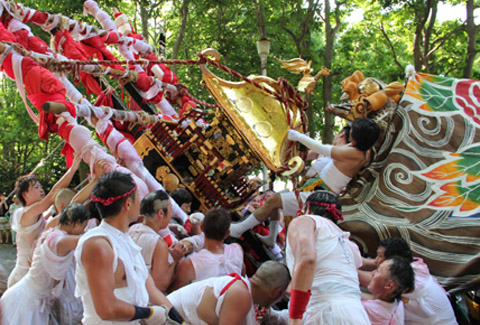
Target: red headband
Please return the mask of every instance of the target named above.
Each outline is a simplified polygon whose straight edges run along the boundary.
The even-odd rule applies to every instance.
[[[337,209],[337,205],[334,203],[328,203],[320,202],[308,201],[306,206],[313,205],[324,207],[327,212],[337,221],[344,221],[344,219],[342,213]]]
[[[105,198],[98,197],[92,194],[91,199],[94,202],[99,202],[103,204],[101,205],[107,206],[112,204],[120,199],[121,199],[129,195],[134,192],[137,188],[137,187],[136,183],[135,185],[132,189],[125,193],[118,196],[113,197]]]

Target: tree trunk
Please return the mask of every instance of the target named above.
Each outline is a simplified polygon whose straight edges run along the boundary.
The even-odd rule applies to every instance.
[[[177,59],[180,47],[184,38],[186,29],[188,13],[188,6],[189,0],[183,0],[183,2],[180,11],[181,25],[174,45],[172,51],[172,59]],[[171,65],[171,69],[175,74],[177,73],[177,69],[176,65]]]
[[[467,15],[466,28],[468,39],[467,53],[466,60],[466,64],[463,73],[463,77],[470,79],[472,78],[474,61],[477,53],[476,46],[476,40],[479,29],[479,25],[475,25],[474,18],[474,12],[475,6],[473,0],[467,0]]]
[[[146,42],[148,43],[149,39],[148,26],[148,14],[147,10],[143,4],[141,4],[140,7],[140,12],[142,27],[142,35]]]
[[[336,25],[332,28],[331,19],[331,11],[330,0],[325,0],[324,15],[325,19],[325,49],[323,57],[325,67],[331,69],[332,65],[333,52],[334,48],[335,37],[341,26],[338,10],[339,8],[337,3],[334,14],[335,16]],[[325,122],[322,137],[322,141],[325,143],[333,143],[333,131],[335,118],[334,114],[326,110],[325,111]],[[324,107],[331,103],[332,97],[332,79],[331,74],[327,76],[323,77],[323,95]]]
[[[438,0],[429,1],[429,5],[427,5],[427,11],[426,15],[430,16],[427,27],[424,33],[424,48],[423,53],[425,67],[425,71],[429,73],[434,73],[435,71],[434,57],[433,53],[429,54],[432,46],[431,41],[433,30],[436,19],[438,7]]]
[[[287,12],[285,9],[287,2],[283,2],[282,11],[281,28],[291,36],[296,46],[299,58],[300,56],[307,61],[310,57],[311,33],[310,25],[314,23],[314,16],[318,7],[319,0],[309,0],[304,2],[309,5],[306,10],[302,9],[305,13],[304,17],[301,20],[301,24],[296,25],[294,30],[289,29],[286,22],[288,21]],[[308,108],[306,113],[309,124],[308,129],[312,137],[314,136],[315,126],[313,122],[314,114],[313,110],[311,106],[312,96],[305,94],[305,99],[308,103]]]
[[[255,9],[257,18],[257,26],[259,34],[259,40],[266,40],[266,29],[265,22],[264,5],[263,0],[260,0],[258,3],[257,0],[254,0]],[[267,74],[267,62],[268,56],[263,58],[259,50],[260,61],[261,59],[260,70],[260,74],[266,76]]]
[[[413,4],[414,8],[414,20],[416,24],[415,32],[414,37],[414,47],[413,51],[415,71],[425,71],[426,65],[423,48],[429,46],[424,43],[424,28],[429,16],[430,8],[430,4],[429,6],[431,0],[427,0],[427,1],[424,5],[423,0],[419,0]]]
[[[260,39],[266,39],[266,33],[265,18],[264,5],[264,1],[262,0],[256,1],[258,0],[254,0],[254,2],[257,18],[257,25],[259,33]]]

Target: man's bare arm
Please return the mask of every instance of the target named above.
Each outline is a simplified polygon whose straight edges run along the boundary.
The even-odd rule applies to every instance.
[[[294,256],[295,260],[293,275],[291,284],[291,288],[304,291],[310,290],[312,285],[316,262],[315,235],[315,221],[309,217],[302,216],[293,220],[289,226],[288,233],[288,240]]]
[[[332,159],[343,162],[351,160],[364,160],[365,158],[365,154],[360,150],[352,146],[333,146],[332,148],[331,155]]]
[[[135,316],[135,310],[134,306],[122,300],[116,298],[114,294],[115,286],[114,270],[113,269],[114,255],[113,250],[106,238],[102,237],[93,237],[84,243],[81,260],[86,272],[88,283],[96,313],[103,320],[129,321]]]
[[[377,268],[377,266],[375,262],[375,259],[369,258],[363,258],[362,256],[362,265],[360,269],[366,271],[372,271]]]
[[[287,238],[293,253],[295,260],[294,267],[291,284],[290,282],[291,291],[295,290],[306,293],[311,289],[313,283],[313,279],[315,271],[316,260],[315,237],[315,221],[311,218],[304,215],[293,220],[289,225]],[[302,324],[302,318],[288,320],[290,325],[298,324]]]
[[[358,270],[358,274],[360,286],[366,288],[367,288],[372,278],[372,272],[368,271],[360,270]]]
[[[90,198],[93,188],[97,182],[100,177],[105,173],[107,162],[105,159],[101,159],[94,162],[94,170],[96,177],[95,179],[91,181],[85,186],[72,198],[71,202],[74,203],[80,203],[82,204]]]
[[[56,215],[56,216],[49,218],[46,225],[44,230],[49,230],[47,229],[53,228],[57,226],[59,222],[60,215]]]
[[[39,220],[40,214],[47,210],[53,203],[54,196],[58,190],[67,187],[70,183],[80,164],[81,158],[77,155],[76,155],[72,165],[62,177],[52,188],[50,192],[40,201],[29,206],[25,208],[20,221],[21,226],[29,226],[35,224]]]
[[[165,306],[169,309],[172,308],[172,304],[170,302],[162,292],[156,287],[152,278],[151,275],[149,275],[146,282],[146,286],[149,296],[149,300],[151,304],[156,305],[161,305]]]
[[[151,272],[153,280],[155,285],[160,291],[165,292],[170,285],[173,278],[176,262],[169,264],[168,259],[169,254],[169,250],[168,246],[163,239],[159,239],[155,248],[152,260],[152,268]]]
[[[241,325],[246,324],[246,317],[252,305],[252,299],[248,290],[245,285],[242,281],[236,281],[227,291],[225,294],[226,295],[220,311],[219,320],[219,325]]]
[[[71,251],[75,249],[77,245],[80,238],[80,236],[74,235],[66,235],[61,238],[57,243],[56,252],[58,256],[65,256]]]
[[[188,258],[179,262],[176,272],[176,276],[174,281],[169,289],[170,292],[174,291],[188,284],[196,278],[194,268],[190,258]]]

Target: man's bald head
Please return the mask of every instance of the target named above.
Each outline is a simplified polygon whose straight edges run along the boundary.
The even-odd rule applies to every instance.
[[[285,291],[289,284],[291,279],[288,268],[284,264],[274,261],[266,261],[259,267],[251,279],[254,281],[261,287],[266,290],[270,290],[280,288],[282,292]]]

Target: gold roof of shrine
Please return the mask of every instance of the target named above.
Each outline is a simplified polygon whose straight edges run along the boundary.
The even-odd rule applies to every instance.
[[[251,83],[244,81],[234,82],[223,79],[212,73],[205,65],[201,65],[202,74],[207,87],[216,100],[223,112],[235,128],[240,132],[251,148],[270,170],[275,172],[280,171],[282,166],[295,165],[296,172],[303,170],[303,161],[297,157],[297,145],[291,145],[287,138],[287,132],[291,127],[305,133],[306,126],[302,119],[303,110],[297,107],[293,100],[288,100],[288,105],[273,95]],[[273,79],[265,76],[252,76],[247,78],[274,93],[281,94],[281,85]],[[219,53],[212,49],[207,49],[201,54],[212,56],[218,63],[219,59]]]

